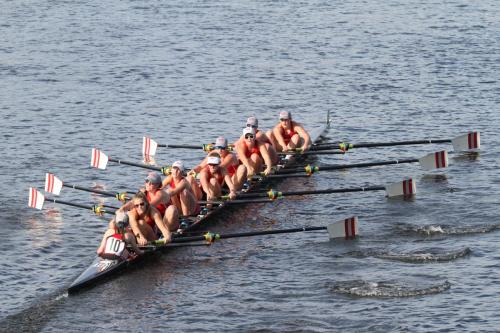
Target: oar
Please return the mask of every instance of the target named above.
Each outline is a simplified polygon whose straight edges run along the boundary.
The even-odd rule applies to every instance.
[[[322,150],[339,149],[343,151],[347,151],[354,148],[360,148],[383,147],[406,145],[433,144],[448,143],[452,143],[455,152],[462,151],[475,150],[480,149],[480,132],[475,131],[460,135],[452,139],[438,139],[414,140],[391,142],[357,143],[340,142],[338,143],[325,143],[313,144],[310,150]]]
[[[91,166],[95,168],[102,169],[106,169],[108,161],[120,164],[128,165],[146,169],[158,171],[165,175],[169,175],[171,172],[171,166],[159,167],[138,163],[131,162],[118,159],[109,158],[106,154],[99,150],[93,147],[92,151],[91,162]]]
[[[115,214],[115,210],[109,210],[105,209],[103,205],[93,205],[93,206],[76,203],[51,198],[47,198],[39,191],[32,187],[29,187],[29,207],[41,210],[43,207],[45,201],[53,202],[53,203],[66,205],[89,210],[93,212],[97,215],[101,216],[105,214]]]
[[[309,175],[319,171],[327,171],[367,167],[409,163],[419,163],[424,170],[431,170],[441,168],[446,168],[448,165],[448,153],[444,150],[439,152],[431,153],[419,158],[385,161],[360,163],[354,164],[326,165],[318,166],[308,165],[303,168],[293,169],[283,169],[279,170],[279,174],[266,176],[269,178],[281,178],[286,177],[290,174],[294,174],[300,172],[304,172]]]
[[[194,145],[182,144],[159,144],[154,140],[148,137],[143,137],[143,147],[142,152],[144,156],[156,156],[156,151],[158,147],[172,148],[187,149],[199,149],[204,151],[209,152],[215,149],[215,143],[203,144]],[[228,148],[231,152],[234,146],[232,145],[228,145]]]
[[[335,222],[325,226],[307,226],[295,228],[261,231],[223,234],[220,234],[208,232],[201,236],[186,236],[188,237],[179,236],[172,238],[171,243],[182,243],[198,241],[206,241],[210,243],[223,239],[247,237],[266,235],[291,233],[323,230],[327,230],[329,235],[330,239],[336,239],[340,238],[349,239],[353,239],[359,235],[358,220],[359,219],[355,216]],[[161,245],[165,244],[163,240],[156,241],[150,243],[153,245]]]
[[[266,192],[248,192],[239,194],[239,197],[247,199],[248,198],[256,198],[267,197],[271,200],[280,199],[287,196],[307,195],[326,194],[346,193],[357,192],[380,191],[386,191],[387,197],[404,196],[409,196],[416,193],[416,183],[410,178],[402,181],[386,185],[387,186],[373,186],[361,187],[329,189],[293,191],[279,191],[271,189]]]
[[[99,194],[110,197],[113,197],[122,202],[126,201],[131,199],[126,192],[118,193],[120,192],[112,192],[89,188],[67,183],[63,182],[55,175],[50,173],[46,173],[45,187],[45,191],[53,194],[58,196],[63,186],[66,187],[84,191]]]
[[[293,152],[281,152],[277,153],[278,155],[283,156],[292,155],[296,156],[296,155],[300,156],[317,155],[342,155],[346,153],[343,151],[322,150],[310,150],[308,151],[303,152],[297,151]]]

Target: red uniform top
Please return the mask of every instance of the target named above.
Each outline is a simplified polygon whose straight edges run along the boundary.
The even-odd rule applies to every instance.
[[[298,134],[294,131],[294,127],[292,122],[290,131],[287,134],[286,128],[285,130],[282,126],[281,130],[284,141],[287,146],[293,136],[296,134]]]
[[[260,151],[258,147],[256,146],[255,146],[250,150],[247,145],[245,141],[243,141],[243,145],[245,146],[245,156],[248,158],[250,158],[252,154],[258,154],[260,157]]]
[[[163,204],[165,203],[161,203],[155,206],[157,208],[161,215],[162,216],[164,215],[166,210],[168,206],[169,205]],[[146,191],[146,197],[148,202],[151,202],[152,198],[153,195],[157,193],[161,189],[158,189],[154,192],[156,193],[151,194],[150,192]]]
[[[219,184],[222,185],[224,181],[224,177],[221,172],[220,167],[219,170],[214,174],[212,174],[208,166],[207,165],[208,178],[211,178],[215,176],[216,179]]]

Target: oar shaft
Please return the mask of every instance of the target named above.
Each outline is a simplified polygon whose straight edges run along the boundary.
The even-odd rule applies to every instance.
[[[322,230],[326,230],[327,227],[322,226],[320,227],[305,227],[286,229],[276,230],[262,231],[252,232],[234,233],[217,235],[219,239],[237,238],[246,237],[265,235],[278,234],[290,233],[301,232]],[[181,237],[172,239],[172,243],[181,243],[205,240],[205,236],[191,236],[189,237]]]
[[[115,163],[127,165],[134,166],[141,168],[143,168],[157,171],[161,171],[161,169],[160,167],[152,166],[144,164],[131,162],[117,159],[109,158],[108,160]]]
[[[116,197],[116,193],[100,190],[89,188],[84,187],[72,184],[67,183],[63,183],[63,186],[66,187],[79,190],[85,191],[87,192],[99,194],[112,197]]]
[[[340,149],[340,145],[343,144],[348,145],[349,149],[356,148],[386,147],[393,146],[410,145],[427,144],[431,144],[448,143],[452,141],[451,139],[428,139],[426,140],[413,140],[393,142],[385,142],[363,143],[353,143],[353,144],[338,142],[340,143],[326,143],[314,145],[312,146],[311,150],[319,150],[336,149]]]
[[[71,202],[66,201],[52,198],[45,198],[45,201],[53,202],[54,203],[66,205],[89,210],[93,210],[94,208],[94,206],[85,205]],[[103,212],[109,214],[113,215],[115,212],[113,211],[103,210]]]
[[[417,159],[405,159],[401,160],[396,160],[386,161],[374,162],[358,163],[354,164],[334,165],[329,165],[317,166],[318,171],[325,171],[338,170],[354,168],[359,168],[377,166],[391,165],[395,164],[416,163],[420,161]],[[285,174],[293,174],[299,172],[304,172],[304,167],[299,169],[284,169],[280,170],[280,173]]]
[[[354,192],[376,191],[380,191],[385,190],[385,186],[366,186],[368,187],[346,188],[331,189],[315,190],[291,191],[281,192],[277,192],[282,196],[306,195],[321,194],[349,193]],[[241,197],[246,198],[251,198],[266,197],[270,195],[266,192],[266,193],[259,192],[261,193],[244,193],[240,194]]]
[[[171,144],[158,144],[158,147],[172,148],[189,149],[201,149],[204,147],[201,145],[189,145]]]

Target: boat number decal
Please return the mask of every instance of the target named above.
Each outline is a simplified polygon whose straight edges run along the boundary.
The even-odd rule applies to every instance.
[[[125,249],[125,242],[112,236],[111,236],[107,238],[106,243],[105,250],[105,254],[112,255],[116,255],[117,257],[121,256],[123,252]]]

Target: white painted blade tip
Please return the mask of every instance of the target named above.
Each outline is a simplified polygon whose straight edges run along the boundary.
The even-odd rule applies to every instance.
[[[45,198],[43,194],[31,186],[29,189],[29,204],[28,202],[29,207],[41,210],[43,207],[44,202]]]
[[[443,150],[443,151],[436,152],[428,154],[421,158],[419,160],[420,165],[426,170],[430,170],[449,167],[448,166],[449,164],[448,155],[447,151]]]
[[[480,149],[480,132],[478,131],[474,131],[456,137],[452,139],[452,143],[454,151],[458,152],[461,151],[475,151]]]
[[[358,220],[357,216],[354,216],[343,220],[337,221],[327,226],[328,231],[330,239],[336,239],[341,238],[346,239],[354,239],[359,233],[358,224]]]
[[[155,156],[157,148],[158,145],[156,141],[148,137],[143,137],[143,147],[142,152],[144,156],[151,156],[151,157]]]
[[[386,194],[388,197],[403,196],[411,196],[415,194],[416,194],[416,182],[411,178],[407,179],[406,179],[401,182],[393,183],[386,186]]]
[[[92,150],[91,162],[91,166],[95,168],[102,169],[106,169],[107,164],[108,160],[108,156],[98,149],[94,148]]]
[[[58,196],[60,193],[63,186],[63,182],[57,177],[53,174],[49,173],[46,173],[45,188],[45,192],[51,193]]]

